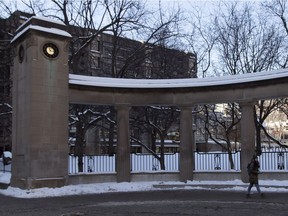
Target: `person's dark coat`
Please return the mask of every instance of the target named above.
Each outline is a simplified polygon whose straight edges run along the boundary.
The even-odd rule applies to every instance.
[[[258,184],[258,177],[259,169],[260,165],[258,161],[254,160],[251,165],[251,169],[249,173],[249,182],[253,184]]]

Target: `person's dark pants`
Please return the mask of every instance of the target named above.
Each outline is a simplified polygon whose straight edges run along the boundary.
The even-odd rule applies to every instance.
[[[250,194],[251,190],[251,189],[253,186],[254,184],[259,194],[261,193],[261,191],[258,183],[250,183],[248,189],[247,194]]]

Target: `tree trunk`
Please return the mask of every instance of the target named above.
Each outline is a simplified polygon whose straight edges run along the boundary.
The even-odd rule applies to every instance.
[[[256,152],[257,156],[260,156],[262,152],[261,147],[261,129],[258,124],[257,126],[256,124]]]
[[[110,123],[109,128],[109,142],[108,140],[109,144],[108,149],[108,154],[109,156],[113,156],[114,154],[114,124],[112,123]]]
[[[83,163],[84,147],[85,147],[84,145],[85,141],[84,137],[85,135],[85,131],[83,127],[82,128],[82,124],[78,124],[76,127],[76,136],[75,151],[75,155],[78,156],[78,170],[79,172],[83,172]]]
[[[164,148],[164,137],[161,133],[160,137],[161,139],[161,146],[160,151],[161,149],[160,154],[160,164],[161,170],[165,170],[165,163],[164,159],[165,155]]]
[[[259,122],[258,124],[257,117],[258,119],[255,108],[254,106],[254,120],[256,135],[256,149],[255,149],[257,156],[260,156],[262,152],[261,147],[261,124],[262,124],[261,120],[262,116],[262,111],[260,110],[263,110],[263,102],[262,100],[259,106],[260,111],[259,118]]]
[[[151,150],[156,153],[156,135],[152,129],[151,134]]]
[[[236,168],[235,167],[234,160],[233,159],[231,150],[229,148],[228,152],[228,156],[230,164],[230,167],[232,170]]]
[[[108,143],[109,141],[108,146],[108,154],[109,156],[113,156],[115,154],[114,141],[114,132],[115,124],[111,122],[109,124],[109,138]],[[110,117],[108,118],[113,119],[114,119],[115,116],[114,113],[113,107],[110,107]]]

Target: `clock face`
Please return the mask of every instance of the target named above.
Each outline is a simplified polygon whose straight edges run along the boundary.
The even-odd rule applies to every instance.
[[[47,43],[45,44],[44,44],[43,48],[43,52],[45,55],[46,56],[49,58],[56,58],[59,54],[59,50],[57,46],[55,44],[51,43]]]

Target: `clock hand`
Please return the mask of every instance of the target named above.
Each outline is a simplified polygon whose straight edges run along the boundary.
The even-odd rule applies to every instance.
[[[47,51],[49,54],[53,54],[54,53],[54,49],[51,47],[49,47],[48,46]]]

